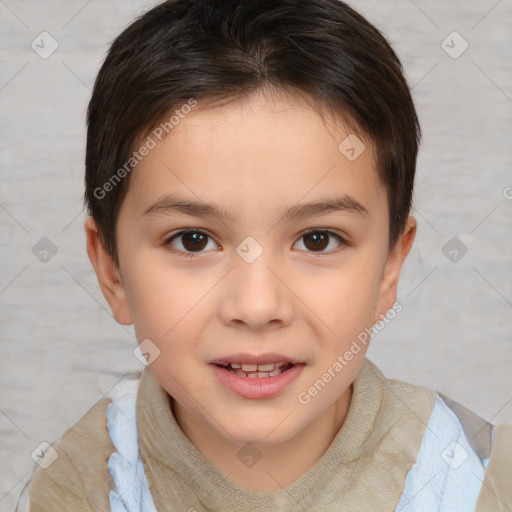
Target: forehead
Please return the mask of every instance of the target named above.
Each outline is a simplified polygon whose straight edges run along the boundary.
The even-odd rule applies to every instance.
[[[372,144],[365,140],[363,152],[355,159],[347,158],[346,150],[356,136],[345,123],[328,115],[321,115],[313,105],[299,97],[282,94],[272,96],[256,93],[240,101],[211,108],[198,107],[181,116],[167,136],[160,141],[151,131],[149,136],[157,143],[132,171],[131,181],[125,202],[140,215],[156,200],[166,193],[180,192],[190,199],[228,205],[237,212],[265,208],[265,212],[281,210],[277,205],[294,203],[333,191],[359,197],[370,204],[385,193],[376,171]],[[163,117],[164,123],[173,113]],[[359,152],[363,146],[354,148]]]

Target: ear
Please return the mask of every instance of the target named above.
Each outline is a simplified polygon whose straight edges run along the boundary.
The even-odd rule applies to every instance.
[[[396,300],[398,282],[402,266],[412,246],[416,233],[416,219],[409,215],[404,230],[393,248],[389,252],[381,283],[379,297],[374,317],[374,322],[379,321],[393,305]]]
[[[129,325],[133,323],[124,285],[121,278],[120,272],[109,253],[105,249],[100,239],[97,227],[92,217],[88,217],[84,225],[86,233],[87,247],[87,252],[96,274],[100,288],[105,298],[109,304],[113,315],[116,321],[125,325]]]

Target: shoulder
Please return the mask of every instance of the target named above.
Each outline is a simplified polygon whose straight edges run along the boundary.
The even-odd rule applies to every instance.
[[[383,394],[382,411],[374,428],[387,433],[394,432],[397,450],[411,452],[415,461],[407,475],[406,485],[398,509],[413,510],[423,500],[430,504],[453,503],[464,505],[460,510],[473,510],[477,512],[500,512],[509,511],[512,504],[512,423],[494,425],[454,400],[432,389],[385,377],[372,363],[365,365],[365,371],[373,380],[380,382]]]
[[[431,510],[427,506],[435,505],[432,510],[442,509],[442,505],[457,503],[461,510],[504,512],[509,511],[512,504],[512,422],[494,425],[471,410],[442,393],[399,381],[386,380],[387,392],[399,402],[406,403],[409,409],[419,397],[423,413],[430,412],[416,462],[408,473],[406,485],[398,509],[415,510],[418,505],[423,506],[423,510]],[[429,408],[432,395],[435,397],[433,407]]]
[[[481,492],[477,503],[476,512],[485,512],[489,510],[496,512],[507,511],[511,509],[512,503],[512,423],[502,423],[493,426],[493,442],[491,454],[486,469]]]
[[[366,357],[361,373],[362,378],[375,390],[379,389],[378,393],[382,396],[381,410],[376,421],[388,423],[391,422],[397,425],[397,421],[404,423],[408,423],[407,428],[409,429],[413,425],[415,430],[422,434],[424,433],[428,420],[432,413],[436,399],[436,392],[429,388],[409,383],[399,380],[387,378],[379,369],[379,368]]]
[[[460,431],[459,439],[446,447],[441,453],[441,457],[448,467],[448,474],[445,482],[460,480],[457,486],[461,491],[460,501],[467,500],[469,494],[474,494],[470,509],[476,512],[502,512],[511,510],[512,496],[512,423],[493,424],[461,404],[442,394],[437,393],[446,412],[440,412],[441,407],[437,407],[439,417],[444,419],[439,425],[437,432],[450,430],[449,424],[457,425]],[[464,472],[468,473],[464,478],[460,477]],[[447,412],[453,417],[450,421]],[[455,490],[450,492],[455,496]]]
[[[30,512],[57,511],[72,511],[110,510],[108,498],[112,483],[107,464],[108,458],[115,449],[109,437],[107,429],[107,408],[111,402],[111,398],[104,398],[95,404],[78,422],[67,430],[59,441],[42,455],[39,465],[35,471],[29,486]]]

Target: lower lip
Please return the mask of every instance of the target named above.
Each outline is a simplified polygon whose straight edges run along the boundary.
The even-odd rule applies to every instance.
[[[281,392],[299,376],[305,364],[301,363],[293,366],[288,370],[276,376],[270,377],[254,378],[242,377],[214,364],[212,365],[217,376],[224,386],[243,397],[253,399],[259,399],[273,396]]]

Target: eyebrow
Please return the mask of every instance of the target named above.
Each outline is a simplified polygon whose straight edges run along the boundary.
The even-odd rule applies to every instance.
[[[235,220],[238,217],[224,208],[217,205],[183,199],[173,195],[166,195],[144,210],[142,217],[154,215],[177,215],[182,214],[199,217],[214,217],[231,221]],[[308,203],[298,203],[281,211],[281,216],[282,220],[289,221],[296,220],[317,215],[317,216],[324,215],[334,212],[343,212],[361,215],[369,217],[369,211],[359,202],[350,196],[346,195],[338,198],[330,198]]]

